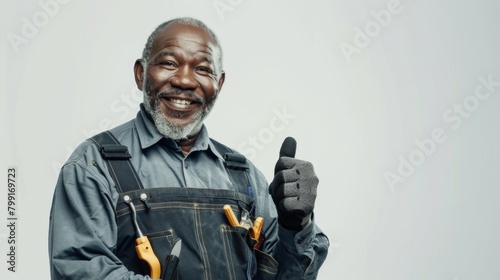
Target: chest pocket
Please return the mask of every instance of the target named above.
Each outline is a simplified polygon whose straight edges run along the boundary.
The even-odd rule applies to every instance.
[[[178,273],[178,279],[249,279],[255,274],[257,269],[255,256],[251,248],[247,230],[241,227],[231,227],[228,223],[223,211],[223,205],[230,205],[238,217],[243,209],[250,210],[253,206],[253,201],[247,196],[238,192],[223,190],[215,190],[184,188],[170,188],[166,187],[132,191],[120,195],[121,200],[124,196],[129,196],[135,202],[135,208],[137,215],[137,223],[143,234],[148,237],[158,258],[162,262],[171,251],[175,243],[181,238],[182,246],[179,258]],[[136,234],[130,208],[125,202],[119,202],[117,206],[118,241],[116,253],[128,269],[140,274],[149,274],[149,269],[145,263],[139,260],[135,251],[135,244]],[[141,201],[140,197],[148,197],[147,201]]]

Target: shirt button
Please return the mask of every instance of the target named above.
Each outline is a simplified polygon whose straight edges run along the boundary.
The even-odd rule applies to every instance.
[[[184,165],[185,169],[188,169],[188,164],[187,163]]]

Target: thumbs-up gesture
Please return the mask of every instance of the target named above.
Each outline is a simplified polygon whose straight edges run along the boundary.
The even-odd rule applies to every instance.
[[[295,139],[291,137],[287,137],[283,143],[280,152],[280,157],[277,162],[275,168],[275,176],[269,187],[269,191],[278,210],[278,221],[283,227],[293,230],[301,230],[310,220],[314,207],[315,201],[317,194],[317,186],[319,181],[314,171],[313,165],[309,162],[297,159],[295,159],[296,143]]]

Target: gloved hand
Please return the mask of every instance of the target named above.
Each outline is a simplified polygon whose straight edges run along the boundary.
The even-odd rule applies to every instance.
[[[317,187],[319,180],[314,171],[313,165],[309,162],[297,159],[295,160],[296,140],[288,136],[283,143],[280,152],[280,157],[275,166],[275,176],[269,187],[269,192],[271,195],[278,211],[278,223],[285,228],[292,230],[301,230],[310,220],[314,207],[315,201],[317,194]]]

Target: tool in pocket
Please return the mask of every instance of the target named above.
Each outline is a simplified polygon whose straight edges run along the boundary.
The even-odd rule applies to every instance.
[[[246,210],[242,211],[241,219],[239,222],[230,205],[224,205],[223,209],[226,216],[228,220],[230,225],[234,227],[242,227],[248,230],[250,238],[254,241],[254,249],[258,249],[263,240],[261,240],[261,234],[263,223],[264,221],[262,217],[257,217],[253,223],[252,222],[249,216],[249,212]]]
[[[133,221],[138,237],[136,240],[136,251],[139,259],[143,260],[149,265],[150,271],[150,275],[152,279],[159,279],[161,274],[161,268],[159,260],[154,252],[149,240],[147,236],[144,236],[137,222],[137,216],[136,212],[135,207],[130,196],[126,195],[124,197],[124,202],[128,204],[131,210],[132,217]]]
[[[167,256],[163,265],[162,279],[165,280],[169,280],[174,279],[178,264],[179,260],[179,256],[181,251],[182,240],[180,238],[175,244],[172,249],[170,255]]]

